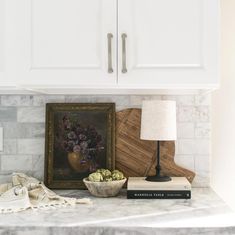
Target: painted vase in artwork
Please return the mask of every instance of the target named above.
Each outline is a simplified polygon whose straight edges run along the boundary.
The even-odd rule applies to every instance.
[[[80,173],[89,171],[91,163],[91,161],[87,159],[85,160],[83,155],[81,153],[77,152],[69,152],[67,156],[68,157],[68,161],[71,168],[75,171]]]

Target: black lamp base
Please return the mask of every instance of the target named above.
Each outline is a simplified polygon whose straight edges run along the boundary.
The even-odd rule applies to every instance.
[[[157,175],[153,176],[149,176],[145,179],[146,181],[159,182],[164,182],[171,181],[171,178],[168,176],[164,176]]]

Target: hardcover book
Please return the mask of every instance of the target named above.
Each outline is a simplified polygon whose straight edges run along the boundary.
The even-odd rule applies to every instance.
[[[127,190],[191,190],[191,185],[187,179],[186,177],[171,177],[172,180],[167,182],[156,182],[146,181],[145,178],[147,177],[129,177],[128,179]]]
[[[145,177],[129,177],[127,187],[127,198],[130,199],[190,199],[191,197],[191,185],[185,177],[172,177],[172,180],[167,182],[153,182],[147,181],[146,182]]]
[[[128,190],[127,193],[127,199],[190,199],[191,197],[191,191],[185,190],[178,191],[174,190],[157,190],[153,191],[149,190]]]

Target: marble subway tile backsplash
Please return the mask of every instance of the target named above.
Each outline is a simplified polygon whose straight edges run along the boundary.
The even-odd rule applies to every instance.
[[[116,95],[65,95],[2,95],[0,98],[0,124],[4,129],[4,147],[3,152],[0,152],[0,183],[4,182],[9,179],[10,174],[15,171],[22,171],[32,175],[43,180],[44,163],[45,121],[45,104],[51,102],[64,102],[68,103],[75,102],[115,102],[117,111],[131,107],[140,108],[143,100],[151,99],[166,100],[175,100],[177,103],[177,116],[178,138],[176,145],[176,153],[175,160],[180,165],[196,172],[196,177],[193,183],[193,187],[208,187],[210,183],[210,134],[211,130],[210,115],[210,95]]]

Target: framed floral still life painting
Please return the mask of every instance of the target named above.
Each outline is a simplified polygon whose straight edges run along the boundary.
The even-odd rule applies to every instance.
[[[46,106],[46,133],[45,156],[45,184],[50,188],[58,188],[62,189],[71,188],[81,189],[85,188],[82,180],[92,172],[99,168],[105,168],[114,169],[115,157],[115,103],[110,103],[48,103]]]

